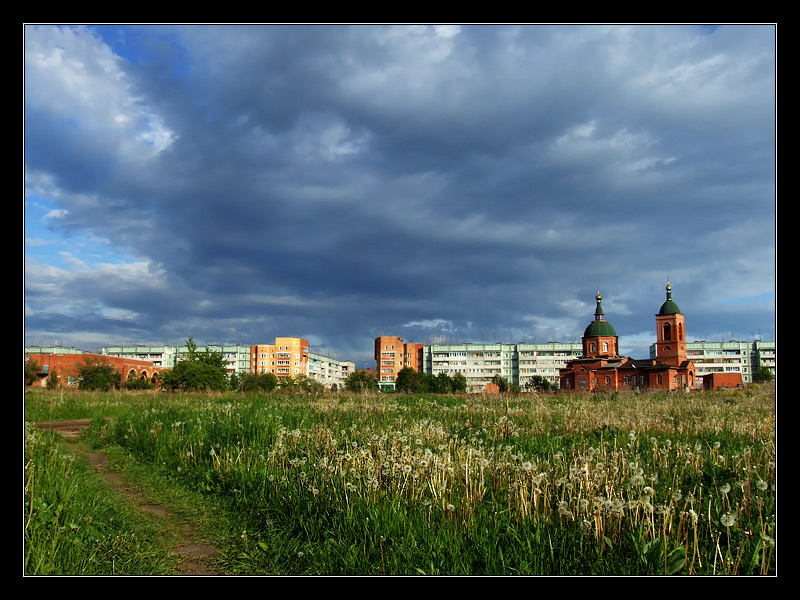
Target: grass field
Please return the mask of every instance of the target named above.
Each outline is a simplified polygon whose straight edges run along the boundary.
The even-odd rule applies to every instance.
[[[124,458],[119,464],[159,479],[172,493],[202,504],[218,518],[211,526],[224,554],[217,567],[229,574],[314,575],[775,575],[776,524],[775,388],[769,385],[728,392],[662,393],[413,396],[336,394],[312,396],[218,394],[183,395],[152,392],[87,393],[34,390],[25,395],[25,422],[93,417],[86,441]],[[169,559],[157,559],[159,535],[135,529],[119,507],[100,505],[96,487],[75,485],[82,477],[51,436],[26,428],[25,506],[26,574],[112,572],[96,555],[109,557],[117,570],[124,556],[127,571],[170,571]],[[74,542],[92,523],[93,536]],[[121,510],[109,526],[109,511]]]

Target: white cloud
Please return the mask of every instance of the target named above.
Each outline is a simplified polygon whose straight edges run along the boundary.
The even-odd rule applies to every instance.
[[[34,248],[35,247],[47,247],[52,245],[56,243],[56,242],[52,240],[48,240],[40,238],[27,238],[26,236],[25,242],[25,246]]]
[[[165,149],[174,141],[174,133],[164,124],[163,119],[136,94],[133,84],[125,73],[121,59],[86,27],[27,26],[25,30],[25,91],[27,108],[45,114],[61,123],[69,123],[88,137],[97,137],[97,143],[113,144],[120,160],[144,161]]]
[[[69,211],[65,209],[54,209],[47,212],[44,216],[44,220],[61,220],[65,219],[68,215]]]
[[[420,327],[426,329],[432,329],[453,330],[453,322],[449,320],[437,318],[438,319],[432,319],[416,320],[408,322],[402,325],[402,327]]]

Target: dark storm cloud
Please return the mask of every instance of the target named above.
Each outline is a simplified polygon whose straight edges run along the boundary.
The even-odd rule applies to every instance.
[[[618,309],[614,323],[620,335],[649,332],[669,275],[688,321],[709,332],[766,328],[774,318],[774,29],[770,27],[634,27],[472,26],[462,28],[346,26],[109,27],[96,30],[48,27],[26,29],[26,164],[28,183],[55,206],[49,227],[104,237],[142,264],[130,285],[109,286],[120,279],[89,266],[61,271],[62,291],[54,294],[46,261],[32,260],[26,272],[26,330],[48,332],[55,313],[63,331],[74,314],[75,328],[99,339],[106,328],[155,339],[185,333],[256,344],[278,335],[312,335],[323,347],[369,355],[373,336],[386,332],[407,337],[578,336],[591,316],[597,285]]]

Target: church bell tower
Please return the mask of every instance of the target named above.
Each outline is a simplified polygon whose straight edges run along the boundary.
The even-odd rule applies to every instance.
[[[672,290],[669,281],[666,287],[666,300],[656,316],[657,333],[656,352],[657,359],[670,366],[679,366],[687,360],[685,332],[685,317],[678,306],[672,299]]]

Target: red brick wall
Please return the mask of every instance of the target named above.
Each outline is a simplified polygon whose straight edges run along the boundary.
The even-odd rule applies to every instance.
[[[713,390],[718,389],[721,387],[736,387],[742,384],[742,380],[741,373],[711,373],[709,374],[703,375],[703,388],[707,390]]]
[[[68,377],[78,377],[79,369],[88,360],[99,363],[108,363],[120,372],[123,382],[129,378],[132,370],[136,377],[141,377],[144,372],[149,380],[154,373],[167,370],[166,368],[155,366],[151,362],[93,354],[29,354],[27,358],[32,359],[40,365],[40,372],[44,371],[46,365],[49,373],[55,372],[59,377],[59,385],[69,385]],[[47,378],[39,380],[35,385],[46,386]]]

